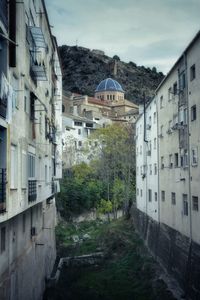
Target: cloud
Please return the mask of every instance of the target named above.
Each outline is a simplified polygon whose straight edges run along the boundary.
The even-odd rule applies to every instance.
[[[133,61],[138,64],[147,65],[151,67],[155,65],[159,70],[166,72],[172,66],[170,62],[174,62],[174,58],[179,56],[194,35],[199,30],[200,20],[199,22],[200,0],[139,0],[84,0],[84,2],[80,0],[62,0],[56,1],[52,0],[48,0],[47,7],[51,25],[54,25],[53,33],[56,35],[59,44],[75,45],[76,44],[93,49],[101,49],[105,51],[107,55],[112,56],[116,54],[126,61]]]

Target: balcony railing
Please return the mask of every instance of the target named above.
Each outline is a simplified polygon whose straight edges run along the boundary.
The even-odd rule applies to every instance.
[[[30,180],[29,178],[28,183],[28,201],[31,202],[36,201],[37,197],[37,180],[32,180],[32,179]]]
[[[6,0],[1,0],[0,3],[0,19],[4,25],[7,30],[8,24],[8,1]]]
[[[4,169],[0,168],[0,213],[2,213],[6,211],[6,169]]]

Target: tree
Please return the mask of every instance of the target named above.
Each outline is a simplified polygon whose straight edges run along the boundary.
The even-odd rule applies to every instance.
[[[108,200],[102,199],[101,198],[100,202],[97,207],[97,212],[100,214],[107,214],[108,220],[109,222],[110,220],[110,214],[112,211],[113,205],[112,207],[112,202]]]

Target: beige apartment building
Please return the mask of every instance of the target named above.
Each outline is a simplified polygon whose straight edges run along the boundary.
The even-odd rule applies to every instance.
[[[54,230],[56,221],[55,198],[62,172],[61,133],[62,127],[61,109],[62,93],[62,79],[56,41],[51,32],[44,0],[5,1],[1,0],[0,5],[0,300],[35,300],[42,299],[46,279],[50,276],[54,263],[56,255]]]

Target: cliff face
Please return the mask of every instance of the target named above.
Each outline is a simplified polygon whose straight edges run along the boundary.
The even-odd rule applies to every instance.
[[[59,48],[63,72],[63,86],[64,90],[93,96],[95,89],[102,79],[110,77],[118,81],[122,86],[126,93],[125,98],[136,103],[141,103],[143,98],[144,91],[147,99],[151,98],[154,94],[156,88],[164,77],[162,73],[158,73],[155,68],[151,69],[143,66],[138,66],[132,62],[127,63],[120,61],[118,56],[111,58],[105,55],[102,51],[92,50],[86,48],[74,46],[68,46],[64,45]]]

